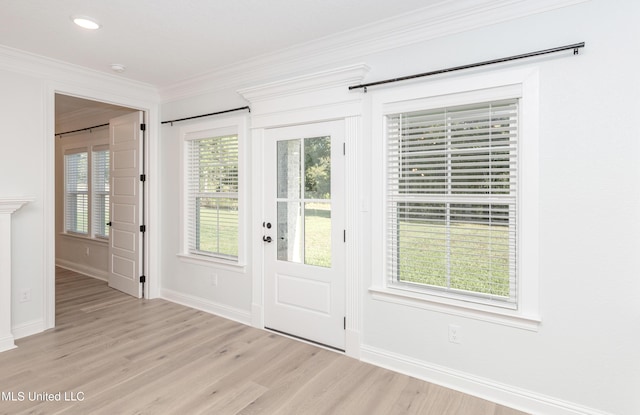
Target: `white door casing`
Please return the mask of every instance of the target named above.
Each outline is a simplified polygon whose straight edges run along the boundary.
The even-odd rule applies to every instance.
[[[141,126],[143,122],[143,112],[136,112],[110,120],[110,149],[111,155],[110,184],[110,219],[111,225],[109,243],[109,286],[138,298],[142,295],[140,280],[142,273],[142,262],[141,258],[143,239],[143,235],[140,228],[142,215],[142,183],[139,178],[142,173],[143,145]]]
[[[343,149],[345,133],[344,120],[269,129],[265,130],[264,173],[265,220],[264,229],[264,323],[265,327],[341,350],[345,349],[345,225],[345,178]]]

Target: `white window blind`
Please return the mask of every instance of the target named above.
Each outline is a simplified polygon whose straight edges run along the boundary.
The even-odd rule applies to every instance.
[[[238,193],[238,134],[226,134],[205,138],[187,139],[187,170],[188,250],[190,254],[218,257],[237,261],[239,246]]]
[[[514,308],[517,301],[516,232],[518,121],[518,99],[393,114],[386,116],[387,151],[387,271],[392,285],[480,302],[488,302]]]
[[[93,232],[96,237],[108,239],[109,235],[109,226],[107,225],[110,216],[109,211],[110,206],[109,201],[110,187],[109,174],[110,164],[109,160],[110,154],[107,146],[93,147],[92,156],[92,202]]]
[[[65,173],[65,231],[80,234],[88,234],[89,189],[88,154],[86,150],[81,151],[77,150],[73,152],[69,152],[64,155]]]

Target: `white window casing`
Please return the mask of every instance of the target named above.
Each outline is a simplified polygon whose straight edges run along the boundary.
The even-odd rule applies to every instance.
[[[189,126],[181,129],[183,159],[182,244],[180,257],[188,261],[216,263],[223,266],[244,266],[244,231],[245,227],[244,186],[243,157],[246,133],[246,116],[221,119]]]
[[[375,299],[536,330],[540,321],[538,298],[538,166],[538,78],[536,70],[526,68],[402,86],[371,91],[372,112],[373,166],[385,166],[373,171],[373,258],[378,258],[370,291]]]

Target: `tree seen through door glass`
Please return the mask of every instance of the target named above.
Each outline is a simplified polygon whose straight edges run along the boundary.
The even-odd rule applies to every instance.
[[[278,141],[277,145],[277,254],[278,260],[301,263],[314,266],[331,267],[331,144],[330,136]]]

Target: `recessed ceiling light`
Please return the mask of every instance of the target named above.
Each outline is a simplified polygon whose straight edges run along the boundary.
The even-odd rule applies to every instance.
[[[111,67],[112,70],[118,73],[120,73],[124,72],[126,68],[124,65],[120,64],[112,64]]]
[[[95,30],[100,28],[101,26],[96,20],[86,16],[73,16],[72,21],[77,25],[83,28],[91,30]]]

